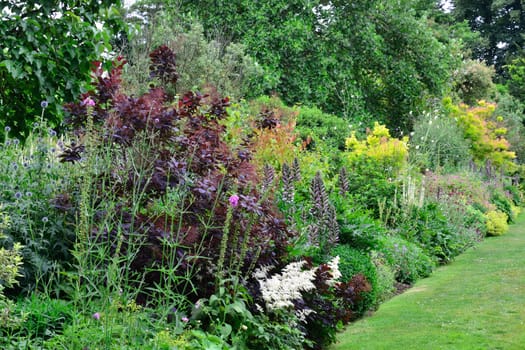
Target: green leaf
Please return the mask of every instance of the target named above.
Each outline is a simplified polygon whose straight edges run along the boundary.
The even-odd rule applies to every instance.
[[[232,310],[239,314],[242,314],[247,311],[245,305],[241,300],[238,300],[233,303],[227,306],[228,312],[231,310]]]
[[[5,67],[14,80],[19,79],[23,77],[25,75],[21,63],[10,60],[5,60],[0,63],[0,64]]]
[[[232,326],[229,324],[226,323],[220,326],[220,330],[221,338],[225,339],[231,334],[232,330]]]

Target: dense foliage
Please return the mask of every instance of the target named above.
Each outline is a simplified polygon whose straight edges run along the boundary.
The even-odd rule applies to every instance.
[[[242,41],[265,69],[265,80],[260,81],[265,92],[276,90],[287,103],[303,103],[317,106],[328,112],[335,113],[349,119],[367,121],[370,115],[381,119],[396,132],[409,130],[413,122],[408,116],[409,110],[417,110],[423,107],[428,96],[438,95],[446,88],[448,75],[455,67],[454,44],[437,40],[428,26],[425,12],[413,7],[415,1],[394,2],[374,1],[353,2],[351,6],[344,1],[331,1],[329,7],[322,1],[268,1],[262,4],[245,1],[210,2],[206,1],[181,1],[181,9],[197,14],[202,22],[207,33],[220,32],[236,41]]]
[[[0,197],[0,348],[28,348],[185,349],[326,349],[343,326],[376,309],[383,302],[487,237],[503,235],[520,211],[525,160],[521,61],[516,58],[508,68],[509,80],[495,84],[493,67],[469,59],[463,43],[472,44],[481,37],[462,23],[452,23],[453,14],[438,9],[432,1],[291,1],[169,2],[142,0],[121,18],[135,26],[134,36],[108,36],[117,26],[109,2],[69,5],[44,6],[11,2],[0,8],[5,16],[0,25],[4,34],[15,21],[22,37],[42,41],[42,51],[15,44],[10,35],[0,61],[0,78],[7,88],[1,93]],[[46,47],[77,68],[68,73],[44,53]],[[108,65],[100,55],[110,41],[127,57],[106,50],[104,57],[115,57]],[[46,42],[66,32],[72,34],[52,51]],[[58,29],[50,27],[50,20],[27,19],[45,12],[55,20]]]
[[[0,1],[0,31],[3,43],[0,53],[0,79],[2,86],[0,93],[0,126],[9,125],[15,135],[25,134],[27,136],[32,124],[40,114],[42,102],[47,108],[46,117],[52,126],[59,125],[62,118],[61,107],[63,103],[76,98],[89,82],[89,74],[92,61],[100,60],[101,54],[110,50],[112,37],[123,28],[117,8],[120,2],[108,0],[100,1],[82,0],[73,3],[69,2],[49,1],[44,4],[37,1]],[[104,27],[99,29],[96,24],[104,23]]]
[[[520,54],[524,41],[522,34],[525,27],[525,10],[521,1],[511,0],[498,1],[490,0],[477,1],[467,0],[454,0],[454,16],[458,21],[467,20],[472,30],[481,34],[481,40],[477,42],[475,47],[471,47],[474,57],[484,60],[487,64],[496,66],[497,71],[501,73],[504,67],[516,54]]]

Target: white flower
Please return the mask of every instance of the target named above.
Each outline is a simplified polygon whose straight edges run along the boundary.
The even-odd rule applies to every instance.
[[[265,266],[263,266],[255,270],[252,275],[256,280],[266,279],[268,275],[268,272],[275,266],[269,265]]]
[[[338,268],[339,263],[340,259],[339,256],[335,256],[327,265],[330,267],[332,278],[326,282],[330,285],[334,285],[337,281],[342,275]]]
[[[315,289],[313,282],[315,278],[315,269],[307,270],[303,270],[306,261],[294,262],[289,264],[279,273],[269,277],[264,273],[264,268],[258,269],[254,274],[260,285],[262,296],[266,304],[268,310],[284,308],[293,308],[293,301],[303,298],[301,292]]]
[[[314,313],[315,313],[315,311],[311,309],[303,309],[301,310],[297,310],[295,313],[299,320],[299,321],[304,322],[306,322],[306,318],[309,314]]]

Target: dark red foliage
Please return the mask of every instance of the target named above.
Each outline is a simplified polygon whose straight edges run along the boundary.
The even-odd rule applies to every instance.
[[[261,129],[272,129],[276,127],[279,123],[279,119],[275,116],[275,114],[272,110],[266,109],[259,114],[258,119],[256,122],[257,127]]]
[[[363,293],[369,292],[373,289],[371,285],[363,274],[355,274],[350,281],[337,283],[335,286],[335,295],[339,298],[342,303],[344,307],[339,310],[338,318],[342,320],[345,324],[349,322],[355,318],[351,311],[356,302],[360,301],[363,297]]]
[[[121,76],[124,65],[128,62],[120,55],[113,63],[109,76],[105,76],[103,65],[99,62],[94,63],[92,71],[92,75],[95,81],[95,88],[98,93],[97,98],[98,99],[94,101],[99,105],[104,104],[114,97],[117,93],[120,87],[122,81]]]
[[[254,264],[276,264],[282,259],[292,234],[287,228],[276,207],[268,200],[262,200],[257,185],[258,179],[255,167],[250,161],[249,151],[233,152],[223,140],[225,127],[218,122],[227,116],[228,98],[212,97],[191,91],[181,96],[175,107],[162,89],[156,88],[139,97],[126,96],[118,90],[123,61],[118,61],[108,74],[102,74],[98,64],[95,70],[95,90],[81,97],[90,97],[96,104],[91,109],[96,116],[93,120],[101,142],[105,142],[107,147],[131,148],[139,137],[148,136],[152,147],[136,157],[147,157],[147,159],[137,159],[135,164],[148,163],[152,169],[148,178],[139,177],[131,170],[128,177],[116,176],[117,169],[109,169],[99,178],[100,192],[110,181],[119,205],[116,211],[121,226],[109,232],[94,232],[94,237],[111,241],[115,248],[118,232],[124,232],[125,236],[144,235],[145,242],[132,263],[133,272],[145,274],[145,287],[162,283],[162,275],[154,270],[169,263],[164,244],[171,241],[177,246],[176,255],[182,275],[192,269],[198,275],[193,281],[199,292],[194,298],[206,297],[214,292],[218,256],[229,204],[228,197],[234,192],[239,195],[239,205],[234,209],[231,232],[239,232],[236,247],[229,243],[226,259],[245,257],[240,269],[244,271]],[[183,216],[172,217],[144,212],[133,215],[128,211],[134,204],[129,194],[138,189],[144,192],[142,207],[147,209],[151,202],[165,194],[168,188],[182,186],[191,194],[181,206],[186,210]],[[166,48],[159,48],[152,57],[152,73],[162,79],[175,75],[175,64]],[[85,132],[87,108],[80,103],[66,105],[68,121],[81,134]],[[115,159],[115,167],[130,159]],[[124,152],[115,152],[114,157],[123,157]],[[246,252],[241,252],[242,245],[247,247]],[[69,159],[74,153],[62,156]],[[125,241],[121,249],[128,249]],[[101,218],[110,213],[101,213]]]
[[[61,163],[62,162],[71,162],[73,163],[77,161],[80,161],[85,148],[84,145],[79,145],[74,142],[70,142],[72,143],[68,146],[65,146],[62,151],[62,153],[58,156]]]
[[[306,293],[301,301],[297,301],[295,304],[296,309],[309,310],[314,310],[306,318],[305,332],[314,345],[311,349],[323,349],[331,343],[335,342],[336,331],[338,323],[346,324],[356,317],[351,310],[354,304],[362,298],[362,293],[371,291],[371,285],[362,274],[355,275],[350,281],[346,282],[330,283],[332,276],[330,267],[325,264],[321,264],[316,271],[315,279],[313,282],[316,287],[314,292]]]
[[[178,74],[176,70],[175,55],[166,45],[162,45],[149,54],[151,60],[150,71],[150,78],[159,78],[163,84],[169,83],[175,85],[178,79]]]
[[[93,85],[94,90],[80,95],[80,101],[75,103],[68,103],[63,106],[66,115],[65,120],[66,124],[71,126],[78,131],[87,124],[88,109],[84,102],[86,98],[90,98],[95,102],[95,106],[91,108],[90,115],[95,124],[102,123],[107,117],[110,109],[108,104],[117,94],[119,90],[121,82],[121,77],[123,66],[127,63],[120,55],[112,66],[111,70],[106,75],[102,63],[98,62],[93,63],[92,73]]]

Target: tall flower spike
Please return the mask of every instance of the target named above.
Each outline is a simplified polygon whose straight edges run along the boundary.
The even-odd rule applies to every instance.
[[[281,179],[283,184],[282,199],[285,203],[293,203],[294,198],[295,188],[293,178],[293,174],[291,169],[288,164],[284,163],[282,167],[282,179]]]
[[[328,212],[330,205],[328,194],[324,185],[320,172],[318,171],[315,176],[312,180],[311,189],[311,195],[313,203],[313,206],[311,214],[321,220],[326,220]]]
[[[308,241],[311,246],[318,246],[320,242],[319,241],[319,231],[320,231],[318,223],[314,223],[307,226],[307,233]]]
[[[261,189],[263,193],[264,193],[269,190],[274,182],[275,178],[275,172],[274,168],[270,165],[269,164],[265,164],[263,168],[263,172],[264,176],[262,183],[262,187]]]
[[[327,246],[323,247],[328,250],[334,247],[338,243],[339,239],[340,230],[339,225],[337,221],[337,216],[335,208],[332,204],[328,211],[328,216],[326,222],[327,229],[327,233],[325,245]]]
[[[292,172],[293,178],[295,182],[299,182],[301,179],[301,172],[299,162],[297,158],[294,158],[292,165]]]
[[[339,189],[339,193],[344,196],[345,195],[349,192],[349,186],[348,175],[347,171],[345,167],[343,167],[340,169],[338,181]]]

